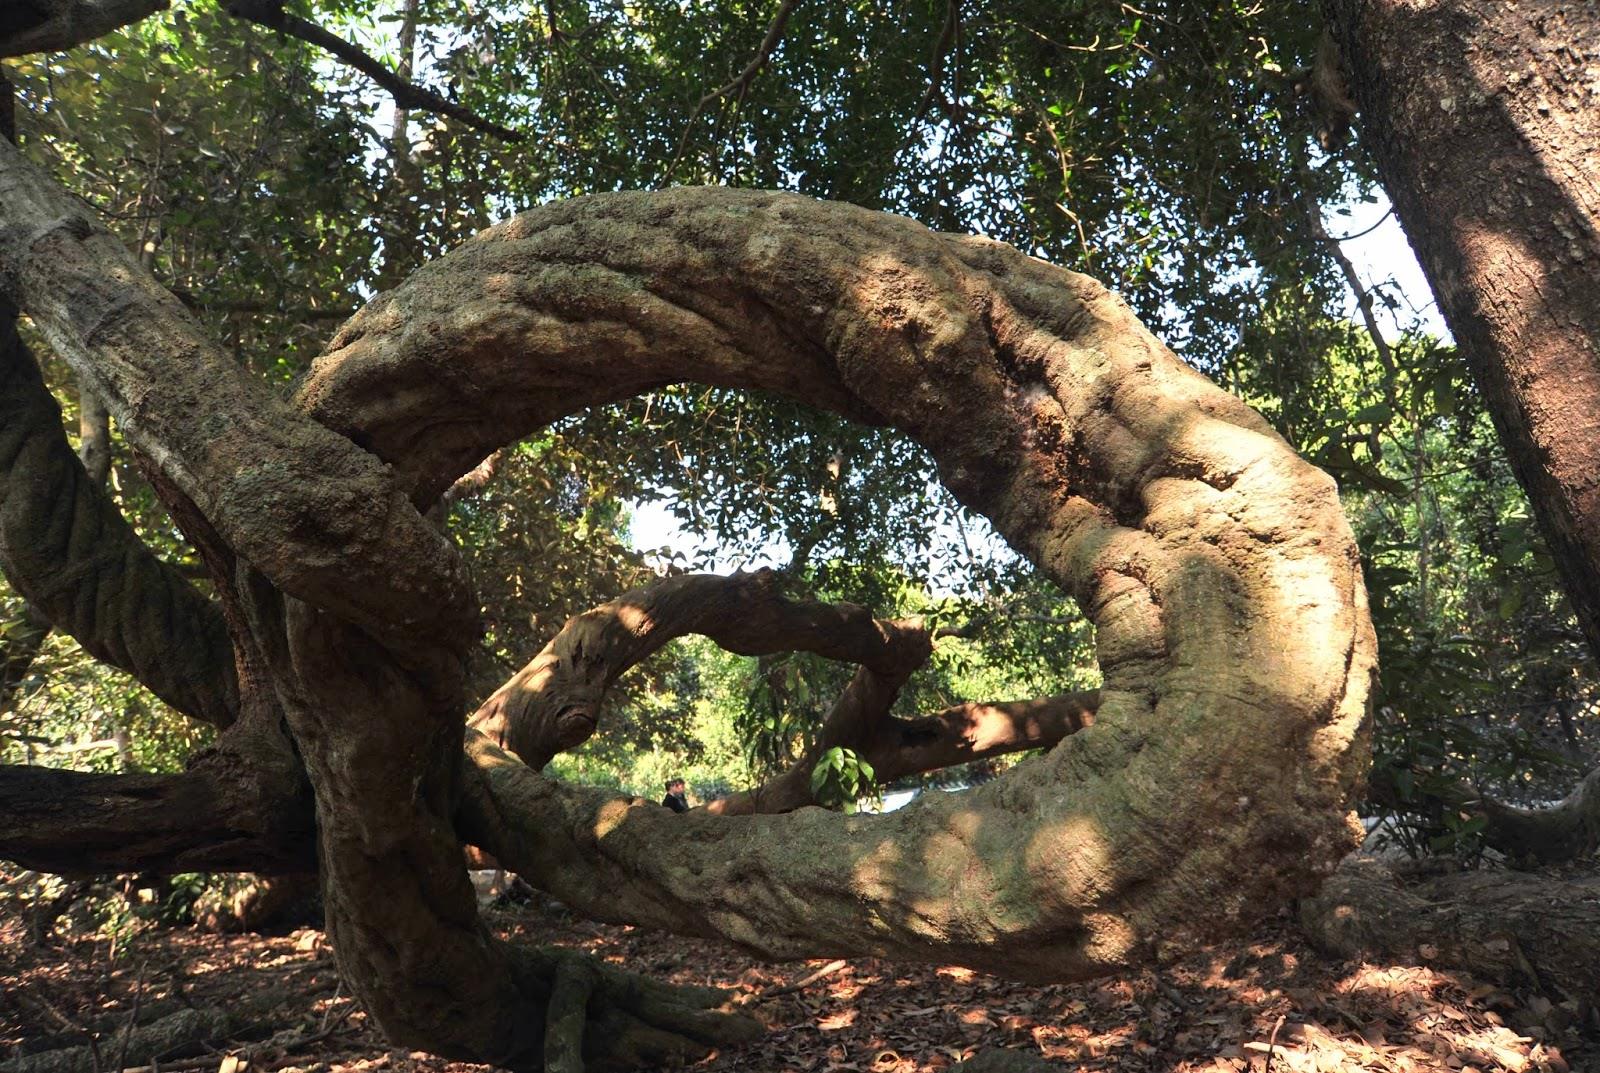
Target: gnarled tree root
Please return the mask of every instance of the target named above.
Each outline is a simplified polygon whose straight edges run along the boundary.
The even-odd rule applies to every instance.
[[[515,954],[525,991],[547,993],[542,1065],[530,1059],[515,1066],[560,1073],[661,1067],[696,1060],[718,1046],[754,1041],[764,1033],[764,1026],[756,1019],[727,1007],[731,994],[720,989],[671,985],[613,967],[582,953],[556,948],[516,949]]]
[[[1592,1001],[1600,991],[1600,877],[1562,879],[1534,873],[1483,870],[1445,874],[1405,884],[1384,861],[1354,856],[1345,861],[1317,895],[1301,902],[1300,921],[1312,944],[1334,956],[1415,960],[1463,970],[1488,981],[1519,986],[1532,985],[1543,991]]]

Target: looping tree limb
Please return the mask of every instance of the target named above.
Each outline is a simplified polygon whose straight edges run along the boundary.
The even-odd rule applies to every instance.
[[[301,406],[370,443],[422,497],[436,494],[489,451],[577,408],[681,380],[768,391],[892,423],[928,447],[949,487],[1074,597],[1093,624],[1104,682],[1092,729],[962,795],[925,795],[907,809],[871,818],[803,808],[780,816],[683,814],[551,782],[473,733],[467,799],[485,807],[467,826],[497,858],[585,912],[727,937],[776,957],[875,952],[960,962],[1024,977],[1060,979],[1106,972],[1136,956],[1144,937],[1218,929],[1311,886],[1355,838],[1343,808],[1364,767],[1362,736],[1374,651],[1355,549],[1331,480],[1299,460],[1260,417],[1166,353],[1100,286],[991,242],[933,234],[906,221],[774,192],[677,190],[584,199],[528,212],[425,267],[342,329],[301,387]],[[427,325],[450,325],[452,379],[439,383],[444,354]]]

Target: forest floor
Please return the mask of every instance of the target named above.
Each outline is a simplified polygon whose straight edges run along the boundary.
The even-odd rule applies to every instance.
[[[1249,938],[1154,970],[1090,984],[1031,987],[952,967],[908,967],[864,958],[843,964],[806,986],[751,1005],[772,1030],[761,1043],[717,1053],[692,1068],[703,1073],[831,1073],[918,1073],[944,1070],[983,1047],[1022,1050],[1070,1070],[1169,1073],[1380,1071],[1430,1073],[1600,1071],[1600,1032],[1574,1018],[1571,1008],[1534,994],[1511,992],[1428,967],[1331,962],[1310,950],[1282,918],[1264,924]],[[143,927],[121,937],[56,935],[44,946],[30,941],[20,919],[0,915],[0,1071],[12,1056],[95,1041],[87,1069],[98,1073],[134,1064],[120,1048],[126,1026],[175,1009],[234,1011],[230,1027],[142,1067],[143,1073],[367,1073],[467,1073],[487,1069],[391,1048],[338,986],[331,954],[320,932],[307,928],[275,936],[211,934],[189,928]],[[764,965],[722,945],[570,919],[564,913],[529,909],[492,911],[493,926],[516,940],[579,947],[628,968],[684,983],[710,984],[758,993],[784,988],[829,965]]]

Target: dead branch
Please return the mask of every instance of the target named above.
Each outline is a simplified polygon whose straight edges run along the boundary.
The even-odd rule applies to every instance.
[[[844,959],[837,959],[791,983],[768,989],[749,999],[748,1003],[764,1003],[781,996],[802,990],[823,979],[840,971],[848,965],[848,961]]]

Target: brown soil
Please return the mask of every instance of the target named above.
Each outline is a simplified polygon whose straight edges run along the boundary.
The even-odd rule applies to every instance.
[[[773,1031],[759,1044],[714,1055],[695,1068],[705,1071],[917,1073],[942,1070],[982,1048],[1025,1050],[1072,1070],[1167,1073],[1298,1071],[1555,1071],[1600,1069],[1600,1035],[1594,1031],[1593,1012],[1528,993],[1512,993],[1429,967],[1331,963],[1310,951],[1280,919],[1258,929],[1251,939],[1119,980],[1068,986],[1027,986],[955,968],[905,967],[869,959],[850,962],[804,988],[752,1005]],[[103,934],[31,942],[20,919],[0,918],[0,1059],[96,1040],[100,1069],[114,1069],[125,1025],[182,1007],[239,1008],[275,995],[280,1003],[226,1039],[197,1040],[159,1064],[153,1073],[394,1070],[400,1073],[464,1073],[485,1069],[391,1048],[340,990],[329,950],[313,928],[276,936],[225,936],[147,925],[115,942]],[[504,933],[520,940],[580,947],[629,968],[678,981],[763,993],[801,979],[828,964],[766,966],[721,945],[568,919],[562,912],[498,911],[491,918]]]

